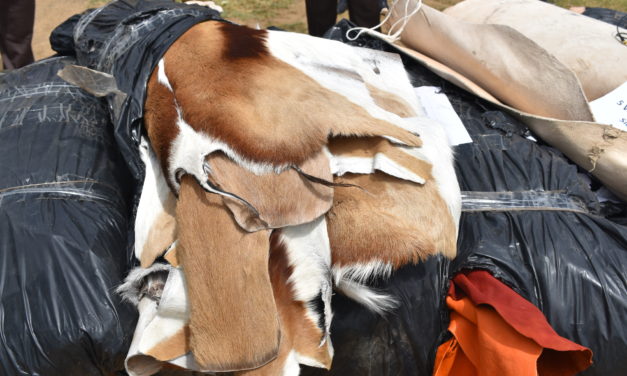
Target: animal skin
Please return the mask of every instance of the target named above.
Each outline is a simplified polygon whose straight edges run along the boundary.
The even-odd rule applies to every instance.
[[[399,147],[394,145],[388,140],[378,137],[359,138],[353,137],[332,138],[329,144],[329,150],[332,155],[333,162],[336,166],[334,173],[339,176],[347,172],[370,174],[377,170],[397,178],[415,182],[423,185],[427,179],[431,179],[431,171],[432,167],[429,162],[416,158],[402,151]]]
[[[274,294],[277,304],[281,324],[282,338],[278,356],[276,360],[261,368],[235,374],[243,376],[267,376],[282,375],[291,376],[298,375],[300,370],[299,363],[322,368],[330,369],[333,353],[333,349],[325,329],[320,327],[308,318],[306,303],[295,299],[295,293],[293,283],[289,281],[293,275],[294,266],[290,264],[286,243],[281,240],[281,232],[278,230],[273,232],[271,239],[269,270]]]
[[[212,171],[211,178],[221,189],[233,193],[247,201],[258,213],[252,212],[248,206],[243,205],[241,201],[225,197],[224,201],[234,216],[238,224],[247,231],[255,231],[265,228],[278,228],[310,222],[326,213],[330,209],[333,198],[333,188],[311,182],[292,169],[284,171],[279,174],[267,174],[258,176],[238,165],[222,153],[216,152],[207,157],[207,162]],[[328,157],[321,152],[298,167],[304,172],[318,177],[328,181],[332,181]]]
[[[231,372],[246,376],[299,375],[299,364],[329,369],[334,354],[329,334],[332,316],[330,304],[332,286],[379,314],[394,308],[396,301],[367,286],[371,278],[388,276],[396,269],[439,252],[454,257],[459,208],[459,192],[446,139],[422,115],[400,60],[388,56],[378,59],[365,51],[334,42],[292,33],[258,30],[211,20],[192,27],[169,48],[147,82],[144,122],[150,143],[142,154],[147,172],[136,221],[136,255],[145,269],[162,255],[175,273],[170,286],[180,297],[145,307],[152,320],[137,332],[137,345],[127,363],[138,367],[130,374],[148,375],[164,363],[203,372]],[[171,303],[173,316],[165,312]]]
[[[194,175],[207,191],[212,189],[204,184],[208,174],[203,168],[205,156],[219,149],[244,167],[257,174],[279,171],[293,165],[300,165],[320,152],[326,144],[330,135],[385,136],[410,146],[421,146],[419,137],[396,125],[372,116],[363,108],[341,95],[325,88],[302,71],[273,56],[268,47],[268,32],[219,22],[205,22],[192,27],[171,46],[149,80],[145,112],[145,126],[170,185],[176,192],[178,187],[177,176],[181,171]],[[207,80],[197,80],[198,76],[211,78]],[[206,89],[207,82],[211,84],[211,90]]]
[[[176,222],[175,215],[176,199],[166,183],[159,163],[147,140],[143,137],[140,144],[140,155],[145,167],[145,177],[142,189],[142,195],[137,210],[135,225],[135,255],[143,268],[149,267],[157,258],[163,254],[176,239]]]
[[[339,187],[335,189],[334,204],[327,216],[330,242],[332,246],[333,267],[340,267],[353,264],[365,264],[377,260],[389,263],[394,269],[407,264],[416,263],[434,254],[454,255],[456,249],[455,238],[456,227],[451,217],[444,215],[433,215],[433,213],[445,213],[449,210],[438,193],[434,182],[428,181],[422,185],[397,179],[381,173],[377,172],[369,175],[348,174],[336,180],[345,183],[351,183],[363,188],[363,190]],[[362,216],[363,212],[372,214]]]
[[[223,204],[221,197],[204,191],[191,176],[183,176],[177,207],[178,232],[177,257],[185,274],[187,293],[191,310],[189,324],[189,338],[194,357],[201,369],[221,372],[257,368],[274,359],[278,354],[280,335],[278,315],[268,274],[268,263],[269,235],[266,230],[248,234],[237,225]]]

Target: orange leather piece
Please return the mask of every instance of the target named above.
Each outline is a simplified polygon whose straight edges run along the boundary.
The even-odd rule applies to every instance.
[[[449,332],[454,336],[437,349],[433,376],[458,375],[470,376],[489,375],[515,376],[534,375],[553,375],[560,376],[573,375],[585,369],[591,364],[592,352],[588,349],[559,336],[550,326],[539,309],[490,275],[486,272],[478,271],[456,276],[453,281],[446,300],[450,313]]]

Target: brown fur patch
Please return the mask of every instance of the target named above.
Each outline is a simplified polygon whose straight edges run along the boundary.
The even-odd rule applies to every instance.
[[[398,146],[395,146],[387,140],[379,137],[362,138],[346,137],[340,137],[331,139],[328,146],[331,154],[339,156],[354,157],[365,157],[372,158],[378,153],[383,154],[401,166],[411,171],[417,175],[428,181],[431,177],[431,164],[423,160],[414,157],[400,150]]]
[[[171,184],[168,178],[170,149],[173,141],[177,136],[179,131],[176,124],[178,117],[173,93],[165,86],[157,81],[158,68],[155,68],[150,77],[147,84],[146,99],[144,109],[144,124],[152,147],[160,163],[168,184]]]
[[[235,39],[248,37],[257,40],[264,37],[261,33],[234,31],[245,27],[224,27],[220,22],[212,21],[195,25],[177,40],[165,54],[165,69],[185,119],[194,129],[224,142],[233,148],[237,153],[250,160],[271,163],[275,165],[290,164],[299,165],[316,153],[326,144],[329,134],[342,135],[389,136],[416,147],[421,144],[420,138],[393,124],[371,117],[365,109],[352,103],[343,96],[324,88],[310,77],[292,66],[270,55],[259,54],[256,58],[226,59],[225,54],[232,48],[229,44]]]
[[[323,332],[306,315],[306,309],[303,302],[294,300],[294,294],[289,279],[292,273],[292,268],[289,264],[286,250],[284,244],[279,240],[280,229],[272,233],[270,240],[271,247],[269,267],[269,272],[278,309],[281,323],[282,338],[278,357],[272,362],[265,366],[255,370],[237,373],[238,376],[270,376],[281,375],[288,355],[292,350],[317,361],[330,369],[332,360],[328,350],[329,343],[319,346]]]
[[[313,183],[301,176],[295,171],[291,169],[278,174],[256,175],[235,163],[222,153],[213,153],[206,158],[212,170],[211,177],[223,190],[235,194],[249,202],[259,212],[260,222],[251,210],[240,201],[228,198],[224,199],[239,225],[248,231],[255,231],[265,227],[276,228],[301,224],[309,222],[321,216],[330,209],[333,198],[333,189],[320,184]],[[321,151],[301,165],[301,169],[305,172],[328,181],[332,181],[328,158]]]
[[[148,350],[145,354],[151,356],[160,361],[166,361],[174,359],[183,355],[190,351],[189,340],[190,335],[188,326],[186,326],[170,337],[160,342],[155,346]]]
[[[402,118],[414,117],[416,114],[409,104],[402,98],[392,93],[386,92],[371,85],[366,84],[372,98],[376,105],[387,111],[395,114]]]
[[[140,256],[140,263],[141,267],[146,268],[153,264],[156,259],[164,254],[167,249],[176,239],[177,234],[175,214],[176,201],[173,195],[169,194],[164,206],[164,211],[160,213],[150,228],[147,239]]]
[[[179,229],[179,240],[177,246],[177,255],[185,275],[187,291],[191,310],[189,323],[190,333],[190,345],[195,359],[203,370],[222,372],[260,367],[275,358],[278,354],[280,336],[278,315],[268,273],[269,234],[265,231],[246,233],[236,224],[223,204],[220,196],[205,192],[192,177],[187,175],[182,178],[178,204],[176,212]]]
[[[332,262],[335,267],[378,260],[390,263],[396,268],[409,263],[416,263],[433,254],[442,253],[452,257],[456,251],[456,228],[447,206],[439,194],[435,182],[430,179],[423,185],[405,181],[377,172],[369,175],[348,174],[335,180],[341,182],[355,184],[366,189],[336,188],[333,207],[327,215],[328,230],[332,253]]]
[[[255,29],[240,26],[225,22],[222,22],[218,24],[225,38],[223,54],[224,58],[229,60],[234,59],[257,58],[264,56],[268,56],[269,52],[265,44],[267,33],[265,30]]]

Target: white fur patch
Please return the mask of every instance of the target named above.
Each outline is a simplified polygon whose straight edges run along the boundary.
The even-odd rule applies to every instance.
[[[237,153],[230,147],[226,144],[203,133],[197,132],[183,119],[183,115],[181,109],[177,108],[178,115],[177,124],[179,133],[172,143],[170,158],[169,156],[170,169],[168,172],[168,178],[171,183],[178,191],[179,187],[177,176],[181,171],[195,176],[199,183],[206,190],[210,192],[218,193],[210,187],[206,183],[211,172],[205,161],[206,156],[217,151],[222,151],[231,159],[240,166],[257,175],[261,175],[269,173],[279,173],[285,170],[289,166],[281,165],[274,165],[267,163],[259,163],[248,160]]]
[[[172,268],[169,275],[160,301],[158,307],[157,315],[146,327],[144,334],[140,340],[137,348],[139,352],[146,353],[159,343],[167,339],[184,328],[189,319],[190,312],[184,280],[183,271],[177,268]]]
[[[140,260],[151,229],[154,223],[161,213],[165,212],[165,203],[168,197],[171,193],[164,176],[159,162],[148,141],[145,137],[142,137],[139,148],[140,153],[140,157],[145,166],[145,175],[135,221],[134,225],[135,239],[135,243],[134,247],[135,257]]]
[[[300,368],[297,356],[294,350],[292,350],[288,355],[285,361],[285,363],[283,367],[282,376],[298,376],[300,373]]]
[[[295,291],[295,299],[302,301],[308,301],[316,297],[320,292],[320,286],[327,282],[330,271],[331,256],[325,218],[322,216],[313,221],[302,225],[286,227],[282,230],[281,239],[286,247],[289,263],[293,267],[293,271],[289,281],[293,286]]]
[[[392,123],[402,128],[406,128],[406,124],[401,117],[378,106],[371,96],[366,84],[391,93],[398,91],[390,91],[391,82],[385,82],[395,77],[394,81],[401,79],[408,82],[406,73],[399,62],[401,76],[385,75],[385,79],[375,72],[383,67],[390,67],[389,63],[378,66],[374,62],[388,58],[387,54],[372,50],[368,52],[361,51],[357,52],[358,48],[349,46],[340,42],[317,38],[313,38],[307,35],[288,32],[268,31],[267,46],[273,56],[287,63],[306,74],[325,88],[341,95],[351,102],[361,107],[369,113],[372,117]],[[368,60],[360,55],[368,54]]]
[[[366,263],[358,263],[345,266],[333,266],[333,276],[335,281],[347,280],[351,280],[358,283],[366,283],[374,278],[389,278],[393,270],[392,264],[377,260],[372,260]]]
[[[157,76],[158,82],[162,84],[167,87],[170,91],[171,92],[173,92],[173,89],[169,81],[165,72],[165,63],[164,58],[163,58],[159,60],[158,67],[158,74]]]
[[[342,280],[335,286],[338,290],[351,299],[363,305],[370,310],[381,315],[391,311],[399,306],[399,303],[392,297],[384,293],[379,292],[372,288],[349,280]]]
[[[355,157],[336,155],[331,156],[331,173],[336,176],[341,176],[346,173],[369,174],[373,173],[377,170],[397,178],[420,184],[424,184],[426,182],[424,178],[414,173],[408,169],[400,165],[382,153],[377,153],[373,158],[363,157]]]
[[[301,225],[282,228],[280,239],[285,246],[289,264],[292,268],[292,273],[288,282],[292,285],[294,293],[294,299],[307,303],[321,295],[324,305],[324,311],[326,327],[323,331],[328,332],[332,314],[330,301],[332,292],[330,263],[331,265],[331,253],[325,217],[321,216],[317,220]],[[319,322],[320,314],[306,304],[307,316],[316,326]]]
[[[162,362],[146,355],[154,347],[178,333],[186,326],[189,320],[190,308],[188,302],[183,273],[181,269],[164,264],[154,264],[167,266],[169,273],[159,302],[148,299],[141,299],[139,306],[139,319],[125,363],[127,372],[132,376],[152,375],[162,367]],[[198,366],[194,363],[191,354],[186,354],[167,362],[198,371]]]
[[[157,302],[147,298],[143,298],[138,305],[139,317],[136,326],[133,337],[125,362],[125,368],[130,376],[139,376],[152,375],[161,370],[162,366],[159,362],[154,360],[154,359],[142,356],[138,351],[139,339],[142,338],[146,328],[156,315],[157,311]],[[134,356],[139,355],[139,357]]]
[[[374,260],[364,264],[353,264],[349,266],[333,266],[333,272],[334,282],[337,290],[338,290],[348,297],[363,305],[372,311],[379,314],[383,314],[392,310],[398,306],[396,300],[390,296],[366,285],[366,283],[374,278],[389,278],[393,269],[392,265],[378,260]]]
[[[183,270],[180,268],[172,268],[165,285],[162,296],[159,309],[159,315],[183,318],[189,317],[190,312],[190,308],[187,296]]]

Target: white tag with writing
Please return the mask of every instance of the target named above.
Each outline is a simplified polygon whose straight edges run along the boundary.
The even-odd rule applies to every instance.
[[[423,86],[414,88],[416,94],[426,113],[427,117],[440,123],[443,127],[447,135],[448,141],[451,146],[468,143],[472,143],[472,140],[456,112],[454,110],[450,102],[445,94],[440,93],[441,88],[430,86]]]
[[[602,97],[590,102],[590,107],[597,122],[610,125],[623,131],[627,131],[627,81],[614,90]]]

